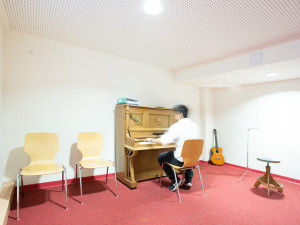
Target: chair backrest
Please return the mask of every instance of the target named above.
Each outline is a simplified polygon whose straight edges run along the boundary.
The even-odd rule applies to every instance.
[[[186,140],[184,143],[181,155],[184,161],[184,167],[194,167],[198,165],[198,163],[199,159],[202,154],[203,150],[204,140],[202,139],[193,139],[189,140]]]
[[[59,151],[59,143],[57,134],[53,133],[27,133],[25,137],[24,151],[29,155],[31,159],[31,163],[30,164],[53,163],[54,161],[55,154]]]
[[[82,153],[82,158],[100,157],[101,152],[104,146],[103,139],[103,137],[101,133],[93,132],[86,132],[84,133],[79,133],[77,137],[77,147]]]

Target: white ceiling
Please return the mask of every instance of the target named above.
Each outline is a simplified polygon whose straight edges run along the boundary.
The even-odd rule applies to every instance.
[[[83,47],[152,65],[161,67],[174,72],[235,56],[254,52],[266,48],[300,39],[300,0],[161,0],[164,9],[161,14],[152,16],[145,14],[143,10],[144,0],[1,0],[0,9],[0,20],[4,29],[27,33],[32,35]],[[224,74],[218,78],[218,83],[225,81],[228,74]],[[214,82],[215,77],[211,80],[206,76],[205,84]],[[246,83],[254,83],[257,81],[245,79]],[[198,87],[205,83],[198,79]]]
[[[257,67],[253,67],[245,69],[238,70],[234,70],[227,72],[212,74],[206,76],[202,76],[191,80],[187,79],[182,79],[180,82],[196,86],[203,87],[217,88],[230,87],[236,87],[236,86],[253,84],[264,83],[300,78],[300,57],[296,59],[286,60]],[[271,77],[265,75],[273,73],[279,74],[276,76]]]

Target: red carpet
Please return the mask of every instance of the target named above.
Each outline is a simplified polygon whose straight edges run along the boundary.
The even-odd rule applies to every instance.
[[[83,184],[84,204],[80,204],[80,192],[73,184],[69,186],[69,210],[65,211],[65,196],[60,187],[55,187],[24,192],[26,196],[21,200],[20,221],[16,221],[16,197],[14,200],[7,225],[20,224],[62,225],[83,224],[93,225],[98,224],[138,225],[145,224],[157,225],[162,224],[206,224],[230,225],[239,224],[290,224],[300,224],[299,216],[300,208],[300,185],[280,180],[284,187],[283,195],[275,190],[270,191],[272,196],[268,197],[267,189],[261,185],[257,189],[253,187],[256,179],[249,171],[239,184],[238,182],[243,170],[227,166],[216,166],[200,162],[200,167],[206,196],[203,196],[199,176],[194,175],[193,186],[190,190],[184,188],[180,188],[182,203],[178,202],[177,194],[168,190],[169,183],[168,179],[164,178],[163,187],[159,189],[159,180],[151,180],[138,183],[138,189],[130,190],[118,181],[118,199],[112,194],[114,190],[114,179],[110,177],[107,187],[102,180],[86,182]]]

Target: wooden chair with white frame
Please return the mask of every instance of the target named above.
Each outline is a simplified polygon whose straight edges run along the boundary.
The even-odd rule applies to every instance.
[[[77,147],[80,152],[81,150],[82,156],[82,160],[76,163],[76,188],[77,186],[77,170],[79,169],[80,186],[81,200],[81,204],[83,204],[82,191],[82,178],[81,169],[84,168],[88,169],[103,168],[107,167],[106,174],[106,182],[104,183],[107,183],[108,171],[109,166],[113,166],[115,170],[114,174],[115,176],[115,186],[116,192],[115,194],[116,198],[118,197],[117,190],[116,172],[116,168],[115,163],[109,160],[103,159],[101,156],[101,152],[104,146],[103,139],[103,137],[101,133],[93,132],[86,132],[84,133],[79,133],[77,137]]]
[[[19,198],[19,194],[20,178],[21,180],[22,196],[24,196],[23,181],[23,176],[32,176],[45,175],[57,173],[62,173],[62,189],[63,187],[63,182],[65,179],[66,210],[68,208],[67,193],[67,173],[66,169],[63,165],[57,164],[54,160],[55,155],[59,150],[59,142],[57,134],[53,133],[28,133],[25,137],[24,151],[30,156],[31,161],[29,165],[19,170],[17,176],[17,220],[20,220],[19,214],[20,202]]]

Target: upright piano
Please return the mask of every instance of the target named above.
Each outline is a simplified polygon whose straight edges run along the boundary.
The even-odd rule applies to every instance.
[[[115,148],[116,159],[117,179],[130,188],[137,188],[137,182],[140,181],[155,178],[160,176],[160,166],[157,160],[159,154],[166,151],[175,150],[175,144],[172,144],[163,146],[159,144],[144,144],[143,142],[147,137],[157,138],[167,131],[170,126],[174,123],[174,113],[172,109],[168,108],[150,107],[124,104],[116,105],[115,117],[116,125],[115,124],[116,132],[116,150]]]

